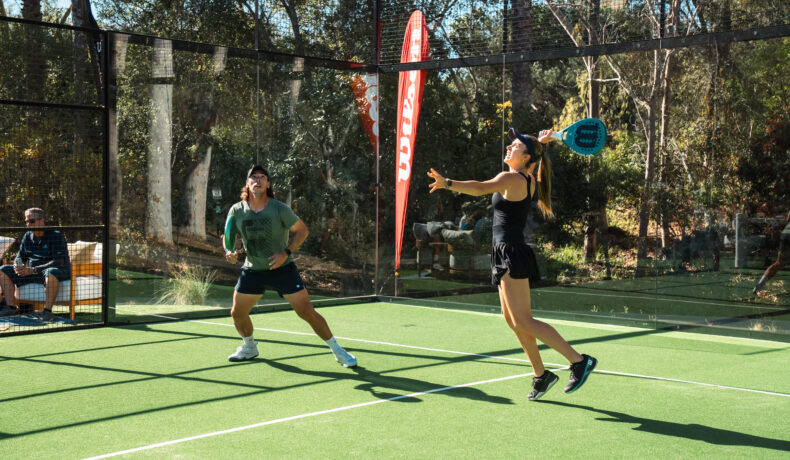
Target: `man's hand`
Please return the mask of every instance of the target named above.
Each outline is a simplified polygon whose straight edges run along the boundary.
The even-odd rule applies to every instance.
[[[22,277],[29,276],[34,274],[34,272],[33,268],[25,266],[21,266],[21,267],[14,266],[14,269],[17,275]]]
[[[270,269],[275,269],[282,265],[287,259],[289,255],[284,251],[279,252],[281,253],[277,253],[269,257],[269,265]]]
[[[236,264],[238,259],[237,253],[238,252],[235,251],[231,252],[226,252],[225,257],[227,261],[233,264]]]

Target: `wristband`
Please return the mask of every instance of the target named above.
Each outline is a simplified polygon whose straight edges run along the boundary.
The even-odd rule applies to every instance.
[[[450,179],[446,179],[446,188],[450,189],[449,188],[452,186],[452,180]]]
[[[288,256],[291,256],[292,255],[292,251],[288,248],[286,247],[284,250]]]
[[[232,251],[231,251],[227,249],[225,249],[225,254],[228,255],[226,254],[231,254]]]

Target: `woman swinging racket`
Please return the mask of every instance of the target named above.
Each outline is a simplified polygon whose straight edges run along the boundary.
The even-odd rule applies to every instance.
[[[527,399],[537,400],[558,381],[558,377],[544,367],[536,341],[538,339],[560,353],[571,363],[569,381],[565,389],[566,393],[573,392],[582,386],[597,364],[597,360],[591,356],[580,354],[569,345],[552,326],[532,317],[530,301],[530,279],[539,280],[537,261],[534,253],[524,240],[523,232],[531,202],[537,190],[538,207],[545,216],[552,216],[550,196],[550,161],[544,154],[544,144],[551,141],[552,130],[542,130],[537,138],[520,134],[511,128],[508,134],[512,140],[504,161],[509,167],[509,171],[500,173],[488,181],[455,181],[446,178],[432,169],[427,174],[436,181],[429,185],[431,193],[442,188],[474,196],[493,194],[492,203],[494,211],[493,226],[492,281],[498,288],[503,315],[528,357],[534,370],[533,388]],[[534,178],[536,166],[538,179]]]

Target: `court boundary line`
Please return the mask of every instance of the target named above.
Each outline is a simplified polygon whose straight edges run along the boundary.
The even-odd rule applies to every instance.
[[[359,408],[456,389],[504,381],[532,376],[535,372],[531,372],[450,386],[446,386],[385,399],[380,399],[308,413],[299,414],[237,427],[175,439],[86,458],[85,460],[95,460],[107,458],[169,446],[206,438],[228,434],[280,423],[339,412]],[[781,393],[678,379],[604,370],[594,370],[598,373],[651,380],[666,381],[707,387],[749,392],[790,398],[790,394]],[[344,340],[390,346],[471,356],[477,356],[510,361],[529,362],[525,359],[501,357],[489,355],[399,344],[337,336]],[[188,322],[227,327],[235,327],[231,324],[200,320],[180,319],[157,315],[169,319],[175,319],[179,322]],[[254,328],[258,330],[295,335],[312,336],[312,333],[264,328]],[[561,371],[569,367],[550,363],[543,364]]]
[[[775,307],[767,305],[763,306],[759,304],[745,305],[735,304],[739,302],[735,300],[730,303],[719,303],[722,301],[710,302],[697,300],[677,299],[673,298],[665,299],[641,295],[630,295],[626,292],[615,294],[594,293],[584,292],[572,292],[576,289],[591,289],[583,287],[575,287],[565,291],[559,291],[548,289],[534,289],[532,294],[538,294],[542,292],[554,294],[571,294],[579,296],[608,297],[614,297],[628,299],[644,300],[684,303],[717,306],[743,308],[747,308],[751,309],[760,308],[779,311],[785,310],[786,308]]]
[[[693,385],[762,394],[790,398],[790,394],[784,393],[711,383],[677,379],[669,377],[654,376],[632,373],[597,369],[593,372],[604,374],[661,381],[668,381]],[[402,348],[445,353],[466,356],[476,356],[484,358],[530,364],[528,359],[497,356],[478,353],[433,348],[364,339],[336,336],[339,339],[349,341]],[[305,336],[316,336],[311,332],[290,331],[268,328],[254,327],[254,330]],[[179,321],[227,327],[233,327],[235,325],[210,321],[184,319]],[[570,365],[564,364],[552,363],[544,361],[544,366],[551,367],[555,370],[568,370]]]
[[[380,399],[308,413],[275,419],[244,426],[237,427],[161,442],[87,458],[84,460],[96,460],[174,445],[191,441],[243,431],[260,427],[327,414],[340,412],[357,408],[366,407],[388,402],[456,389],[526,377],[533,375],[535,373],[526,373],[467,383],[458,385],[448,386],[407,394],[385,399]]]

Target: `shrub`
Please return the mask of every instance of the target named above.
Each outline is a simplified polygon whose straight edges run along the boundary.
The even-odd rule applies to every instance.
[[[161,304],[184,305],[200,305],[204,303],[209,290],[213,283],[216,277],[216,271],[212,270],[207,270],[201,267],[186,266],[177,267],[172,271],[171,278],[167,279],[157,293],[156,301]]]

